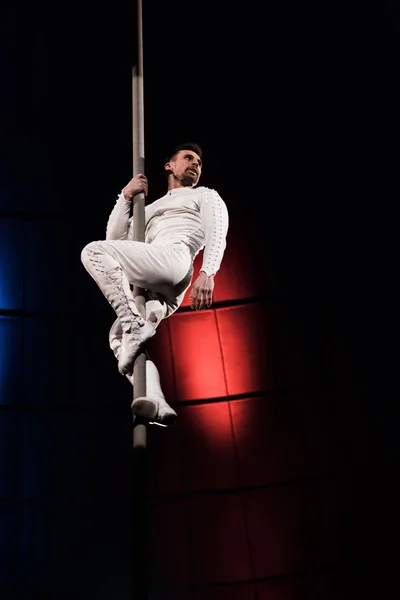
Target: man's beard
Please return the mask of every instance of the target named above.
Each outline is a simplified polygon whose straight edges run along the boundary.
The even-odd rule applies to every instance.
[[[185,186],[192,186],[196,183],[197,177],[198,176],[193,173],[185,172],[185,173],[182,179],[182,184]]]

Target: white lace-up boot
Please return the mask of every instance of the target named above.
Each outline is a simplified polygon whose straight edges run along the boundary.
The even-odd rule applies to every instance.
[[[119,354],[119,359],[118,366],[119,372],[123,375],[132,374],[134,361],[142,345],[155,334],[155,328],[151,323],[143,319],[140,314],[132,295],[128,280],[119,266],[100,274],[96,272],[96,282],[118,317],[123,332]],[[89,254],[89,261],[92,257]]]

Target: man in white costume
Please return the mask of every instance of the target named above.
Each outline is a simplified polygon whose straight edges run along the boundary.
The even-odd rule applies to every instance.
[[[192,281],[194,258],[203,249],[203,260],[199,275],[194,282],[190,291],[191,309],[203,310],[211,306],[213,298],[214,278],[220,267],[226,246],[226,238],[228,230],[228,211],[225,203],[217,192],[210,188],[197,186],[202,170],[202,151],[199,145],[190,142],[176,147],[165,163],[168,189],[164,196],[145,206],[145,242],[134,241],[131,207],[133,197],[141,192],[148,196],[148,180],[143,174],[138,174],[123,188],[109,217],[106,232],[106,240],[91,242],[82,250],[81,261],[115,311],[117,318],[110,329],[109,342],[118,363],[119,372],[127,377],[133,386],[133,365],[138,352],[142,350],[146,341],[153,337],[160,322],[174,313],[179,307]],[[133,414],[153,424],[167,426],[177,422],[177,413],[167,403],[161,389],[159,374],[154,362],[147,358],[146,363],[146,398],[136,398],[132,404]],[[146,310],[145,319],[141,317],[134,300],[130,286],[137,286],[146,290]]]

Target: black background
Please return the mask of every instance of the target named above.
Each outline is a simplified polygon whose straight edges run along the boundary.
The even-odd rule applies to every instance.
[[[371,438],[378,448],[371,458],[371,479],[362,480],[355,503],[361,509],[351,518],[359,542],[354,553],[368,552],[373,533],[391,528],[391,470],[398,457],[397,426],[398,409],[392,385],[397,364],[390,345],[395,336],[398,230],[397,225],[399,92],[398,87],[400,18],[395,2],[385,2],[383,21],[363,6],[288,3],[283,5],[199,3],[144,3],[144,41],[145,160],[150,202],[165,191],[163,164],[166,154],[180,141],[194,140],[204,148],[204,171],[201,183],[217,189],[228,205],[232,219],[244,220],[243,237],[235,243],[250,244],[254,252],[271,255],[284,288],[288,311],[312,352],[335,338],[351,356],[355,378],[374,383],[370,406]],[[132,175],[131,71],[136,55],[136,6],[116,2],[94,8],[36,2],[28,6],[3,3],[1,14],[1,111],[2,217],[62,219],[71,224],[71,237],[76,222],[85,235],[76,239],[77,246],[103,237],[111,204]],[[384,497],[385,511],[376,508]]]

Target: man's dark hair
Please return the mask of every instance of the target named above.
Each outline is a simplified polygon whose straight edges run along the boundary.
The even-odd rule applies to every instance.
[[[182,143],[175,147],[171,154],[170,153],[166,159],[165,158],[165,163],[166,163],[173,159],[178,152],[182,150],[190,150],[196,153],[200,158],[202,161],[202,150],[200,146],[196,143],[192,142],[185,142],[187,143]]]

